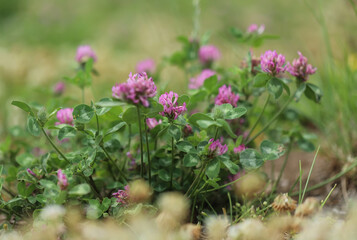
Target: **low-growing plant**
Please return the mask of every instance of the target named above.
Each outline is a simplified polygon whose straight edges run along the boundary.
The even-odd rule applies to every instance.
[[[182,49],[165,58],[157,70],[152,60],[143,61],[137,67],[140,71],[134,74],[130,73],[126,82],[115,84],[105,97],[96,102],[85,103],[84,89],[91,84],[93,74],[98,74],[93,67],[98,57],[89,46],[80,46],[77,52],[78,70],[74,77],[66,77],[67,82],[77,85],[82,91],[82,97],[77,99],[78,104],[74,106],[65,103],[55,106],[52,101],[45,106],[13,100],[13,105],[27,113],[26,129],[34,138],[15,150],[11,147],[12,138],[8,138],[0,147],[3,153],[1,171],[3,177],[0,186],[8,195],[1,198],[1,208],[10,221],[13,216],[18,220],[32,215],[36,217],[44,206],[52,204],[86,205],[89,219],[111,216],[124,220],[128,209],[135,210],[139,206],[134,204],[151,198],[147,195],[134,198],[130,195],[136,188],[128,183],[138,179],[145,179],[154,199],[159,192],[176,191],[183,193],[192,203],[190,221],[202,221],[204,216],[229,205],[226,211],[234,221],[249,212],[249,205],[260,204],[262,213],[269,211],[266,202],[272,200],[288,160],[291,149],[296,145],[305,150],[314,151],[314,146],[300,124],[293,110],[288,108],[290,103],[305,96],[318,104],[322,96],[321,90],[309,80],[309,75],[314,74],[316,70],[299,51],[298,58],[289,63],[282,54],[268,50],[257,59],[250,50],[240,66],[225,69],[217,66],[217,60],[222,56],[217,47],[208,43],[207,36],[201,39],[181,37]],[[188,94],[179,95],[172,91],[166,92],[158,87],[162,67],[168,64],[180,67],[187,75]],[[264,39],[261,35],[264,28],[251,25],[244,34],[234,29],[234,35],[241,42],[254,45],[261,44]],[[261,169],[266,162],[278,159],[285,155],[285,160],[278,177],[269,179]],[[43,138],[47,139],[35,153],[32,146]],[[235,183],[244,178],[242,185],[243,192],[236,191]],[[239,198],[248,203],[241,208],[233,200]],[[144,204],[139,207],[155,211],[152,206]],[[262,193],[268,186],[268,182],[273,189]],[[273,131],[266,131],[278,122]],[[231,195],[232,191],[238,194]]]

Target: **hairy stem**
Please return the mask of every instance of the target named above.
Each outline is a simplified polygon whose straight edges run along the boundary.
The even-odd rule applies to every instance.
[[[53,142],[44,129],[40,124],[41,128],[41,129],[43,133],[49,142],[50,144],[55,150],[66,162],[70,163],[70,162],[65,156],[57,147]]]
[[[253,141],[269,127],[280,115],[287,107],[293,99],[295,95],[295,93],[291,95],[291,96],[282,107],[270,120],[256,135],[246,142],[246,145]]]
[[[144,168],[143,151],[143,146],[142,133],[141,118],[140,109],[139,105],[135,106],[137,107],[138,121],[139,128],[140,142],[140,149],[141,159],[140,174],[141,178],[144,178]]]
[[[207,164],[205,163],[202,167],[202,168],[199,174],[196,178],[196,182],[192,185],[192,189],[190,193],[188,194],[188,198],[190,198],[193,194],[196,195],[195,193],[197,189],[205,174],[205,169],[206,171]]]
[[[189,196],[190,193],[193,188],[196,184],[200,177],[200,176],[205,169],[206,168],[206,164],[203,164],[201,167],[200,171],[199,172],[196,176],[196,177],[185,194],[185,196]]]
[[[82,103],[85,103],[85,91],[84,87],[81,88],[82,92],[81,90],[82,94]]]
[[[124,174],[121,170],[116,164],[107,151],[103,146],[100,146],[103,151],[105,154],[107,158],[116,169],[119,173],[121,178],[126,182],[127,182],[127,179]]]
[[[128,151],[130,151],[131,143],[131,132],[132,134],[131,128],[131,124],[128,124],[128,139],[129,137],[128,142]]]
[[[97,187],[96,186],[94,181],[92,177],[90,176],[91,177],[87,177],[83,175],[83,176],[85,180],[91,187],[96,196],[100,199],[103,199]]]
[[[148,162],[148,175],[149,185],[151,185],[151,165],[150,152],[149,148],[148,133],[146,121],[146,118],[144,123],[145,129],[145,133],[146,143],[146,147]]]
[[[174,139],[172,136],[171,141],[171,147],[172,145],[171,153],[172,163],[171,161],[170,177],[170,189],[172,189],[173,183],[173,179],[174,163]]]
[[[216,140],[218,136],[219,127],[216,127],[215,133],[214,140]]]
[[[246,138],[244,139],[247,141],[254,130],[260,121],[265,111],[266,107],[268,104],[270,100],[271,95],[269,93],[263,108],[258,117],[255,123],[249,132]]]
[[[97,130],[95,135],[98,136],[100,131],[99,119],[97,113],[95,113],[97,128]]]
[[[244,177],[246,176],[243,176],[239,178],[226,184],[222,185],[218,187],[207,190],[202,192],[202,193],[206,193],[218,190],[224,188],[233,184],[237,182],[243,178]]]
[[[272,189],[272,193],[274,193],[275,192],[278,185],[280,181],[287,164],[290,153],[292,148],[292,143],[293,145],[292,139],[289,143],[286,155],[282,166],[279,173],[277,180],[276,180]]]

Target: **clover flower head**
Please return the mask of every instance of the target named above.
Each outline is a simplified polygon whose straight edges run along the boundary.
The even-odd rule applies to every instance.
[[[57,85],[56,83],[53,89],[53,91],[56,95],[60,95],[64,92],[65,88],[65,83],[61,81],[62,82],[58,82]]]
[[[152,129],[158,125],[162,123],[162,122],[161,118],[158,122],[156,119],[157,118],[147,118],[146,121],[146,123],[149,129]]]
[[[255,33],[259,34],[259,35],[263,33],[265,29],[265,25],[258,26],[257,24],[252,24],[247,28],[247,32],[250,33]]]
[[[232,92],[231,86],[229,86],[223,85],[223,86],[219,88],[219,92],[215,99],[215,104],[217,105],[221,105],[227,103],[231,104],[233,107],[237,107],[237,103],[239,99],[239,95]]]
[[[246,148],[247,147],[243,144],[239,145],[239,146],[234,148],[233,150],[235,154],[237,154],[245,150]]]
[[[95,53],[89,45],[82,45],[77,48],[76,59],[77,62],[80,63],[86,62],[88,59],[92,58],[95,63],[97,61],[97,57]]]
[[[136,67],[136,71],[140,73],[142,72],[146,72],[150,74],[151,74],[155,73],[156,67],[155,61],[152,59],[146,59],[137,63]]]
[[[123,205],[127,205],[129,200],[129,185],[126,185],[124,188],[124,190],[119,190],[115,193],[111,194],[116,198],[117,198],[117,202],[122,204]]]
[[[209,64],[219,59],[221,55],[221,54],[217,47],[213,45],[207,45],[200,47],[200,48],[198,53],[200,62],[205,65],[205,64]]]
[[[281,54],[276,54],[278,53],[274,50],[275,51],[268,50],[262,55],[261,56],[261,65],[262,71],[263,71],[273,76],[276,76],[277,74],[285,72],[286,68],[286,66],[284,66],[285,62],[285,56]]]
[[[136,105],[141,104],[145,107],[149,107],[149,103],[148,98],[151,98],[155,96],[157,92],[157,88],[151,77],[149,79],[145,71],[141,73],[131,74],[130,72],[128,80],[124,83],[118,84],[112,87],[112,94],[113,98],[120,99]]]
[[[189,85],[189,89],[197,89],[201,87],[204,84],[205,80],[216,74],[216,72],[210,69],[204,69],[199,75],[194,78],[191,78],[190,81]]]
[[[222,145],[220,141],[221,140],[214,140],[214,138],[211,138],[209,141],[209,145],[210,143],[208,150],[209,148],[210,154],[208,155],[222,155],[226,153],[228,149],[228,146],[226,144]]]
[[[159,97],[159,102],[162,106],[163,104],[164,110],[159,113],[163,116],[165,116],[171,120],[176,120],[178,116],[182,114],[187,110],[186,107],[186,103],[184,102],[182,106],[179,105],[177,101],[178,101],[178,94],[171,91],[168,93],[166,92]]]
[[[309,75],[313,75],[316,72],[317,68],[315,68],[310,64],[308,64],[308,61],[306,57],[301,54],[301,52],[298,52],[299,58],[293,60],[292,65],[289,62],[287,65],[287,70],[289,73],[297,78],[302,81],[307,81],[309,77]]]
[[[59,110],[56,115],[58,120],[58,122],[54,123],[57,125],[62,124],[66,124],[73,125],[73,109],[71,108],[64,108]]]
[[[66,176],[62,171],[61,169],[58,169],[57,174],[58,181],[58,185],[61,189],[62,190],[66,189],[68,185],[68,180]]]

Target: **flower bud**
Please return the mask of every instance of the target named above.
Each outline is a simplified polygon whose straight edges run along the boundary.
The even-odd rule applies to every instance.
[[[131,203],[140,203],[149,202],[151,198],[152,194],[152,191],[148,183],[141,179],[137,180],[136,180],[131,183],[130,182],[129,193],[129,198]]]
[[[201,225],[191,224],[193,223],[189,223],[187,224],[186,224],[181,227],[181,231],[182,235],[183,235],[188,238],[186,239],[195,240],[199,240],[201,235],[201,229],[202,229]]]
[[[47,117],[46,109],[43,107],[39,110],[38,115],[38,119],[42,127],[43,125],[44,127],[44,125],[47,121],[48,120]]]
[[[249,172],[251,173],[246,173],[244,177],[243,177],[237,182],[233,185],[232,186],[235,193],[238,197],[242,197],[250,199],[255,197],[257,195],[262,192],[266,185],[266,180],[265,176],[261,173],[257,172]]]
[[[62,171],[61,169],[58,169],[57,174],[58,182],[58,186],[59,186],[61,190],[64,190],[68,187],[69,183],[68,185],[68,180],[66,176]]]
[[[310,216],[315,213],[319,211],[319,202],[316,198],[310,197],[308,198],[306,198],[306,200],[296,208],[295,215],[295,216],[302,217]]]
[[[205,230],[206,238],[208,240],[217,240],[226,239],[227,234],[227,230],[229,225],[228,219],[226,217],[222,216],[216,217],[218,216],[210,216],[212,217],[208,217],[206,221],[206,226]]]
[[[289,197],[287,193],[283,193],[285,194],[280,194],[275,198],[273,204],[272,202],[272,207],[275,211],[280,212],[290,212],[295,210],[296,208],[296,201]]]

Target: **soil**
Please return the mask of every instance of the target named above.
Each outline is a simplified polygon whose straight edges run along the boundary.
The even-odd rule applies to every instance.
[[[320,200],[324,200],[336,183],[337,185],[326,203],[325,207],[331,209],[338,214],[344,214],[344,209],[348,199],[357,195],[353,183],[345,176],[338,179],[334,182],[329,183],[322,187],[313,191],[307,193],[306,196],[313,196]],[[316,152],[311,153],[298,150],[293,150],[290,154],[286,168],[282,176],[280,183],[278,187],[278,191],[284,193],[289,191],[299,176],[299,160],[301,160],[302,169],[303,187],[304,187]],[[341,165],[337,159],[322,155],[320,150],[319,156],[317,156],[315,164],[311,174],[308,186],[312,186],[321,182],[333,176],[341,171]],[[271,160],[265,164],[264,169],[271,180],[272,165],[274,164],[274,179],[276,179],[283,164],[285,156],[273,162]],[[293,192],[298,191],[299,189],[298,183]]]

